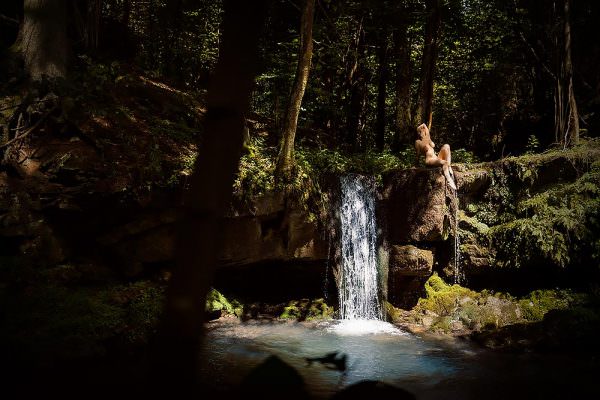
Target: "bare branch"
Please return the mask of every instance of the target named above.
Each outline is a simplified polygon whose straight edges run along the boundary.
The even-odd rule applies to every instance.
[[[533,47],[527,40],[525,36],[522,31],[519,31],[519,35],[524,44],[528,47],[533,56],[539,63],[542,67],[545,72],[553,79],[557,79],[555,75],[542,60],[539,56],[536,51]]]
[[[2,14],[0,14],[0,21],[3,21],[9,23],[7,24],[15,25],[19,26],[19,21],[16,19],[8,17]]]
[[[32,126],[26,131],[22,134],[16,137],[1,145],[0,144],[0,149],[2,149],[26,137],[36,130],[46,118],[58,108],[58,106],[55,106],[45,114]]]

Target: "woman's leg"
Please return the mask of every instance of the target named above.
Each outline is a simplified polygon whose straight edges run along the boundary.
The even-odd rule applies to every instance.
[[[443,160],[447,161],[448,164],[451,164],[451,154],[450,147],[448,144],[444,144],[441,149],[438,155],[439,158]]]

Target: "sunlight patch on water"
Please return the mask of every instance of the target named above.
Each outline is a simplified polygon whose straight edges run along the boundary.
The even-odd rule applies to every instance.
[[[393,325],[387,322],[378,320],[354,319],[346,319],[337,321],[326,328],[327,331],[345,336],[355,336],[379,334],[404,335],[408,335],[407,333],[402,331]]]

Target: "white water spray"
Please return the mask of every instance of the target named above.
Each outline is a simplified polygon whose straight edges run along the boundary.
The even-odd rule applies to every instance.
[[[458,225],[459,225],[459,202],[458,195],[455,191],[453,200],[454,204],[454,268],[454,283],[461,285],[464,281],[464,273],[460,266],[460,241]]]
[[[377,237],[375,216],[374,185],[368,178],[358,175],[348,175],[341,178],[341,237],[342,263],[339,296],[341,318],[345,320],[383,320],[382,310],[378,293],[378,280],[376,242]]]

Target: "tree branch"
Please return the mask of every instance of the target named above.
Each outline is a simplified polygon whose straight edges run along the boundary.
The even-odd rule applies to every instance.
[[[519,35],[524,44],[525,44],[532,54],[533,56],[536,60],[541,65],[543,69],[551,78],[555,80],[556,78],[555,74],[552,72],[542,60],[539,56],[536,51],[533,47],[527,40],[525,36],[522,31],[518,31]]]
[[[36,130],[47,117],[57,109],[58,109],[58,106],[55,106],[45,114],[32,126],[26,131],[22,134],[16,137],[1,145],[0,144],[0,149],[2,149],[26,137]]]
[[[19,21],[16,19],[8,17],[2,14],[0,14],[0,21],[3,21],[9,23],[7,24],[15,25],[19,26]]]

